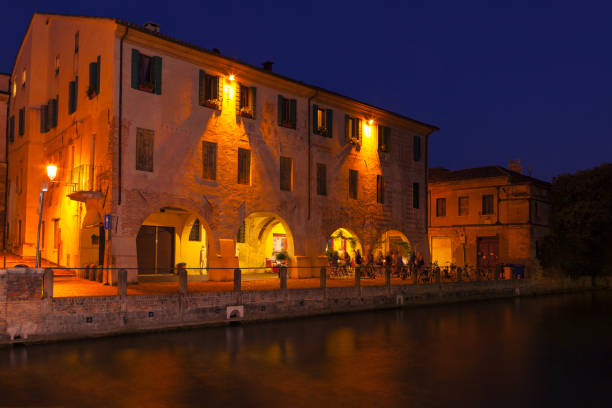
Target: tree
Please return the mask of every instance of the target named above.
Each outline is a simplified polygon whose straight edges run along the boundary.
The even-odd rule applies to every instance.
[[[570,276],[612,274],[612,162],[590,170],[580,171],[574,174],[564,174],[554,178],[551,187],[551,235],[544,243],[539,256],[542,266],[559,269]]]

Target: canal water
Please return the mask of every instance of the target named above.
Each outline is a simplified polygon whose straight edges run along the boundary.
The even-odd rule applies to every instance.
[[[330,407],[418,407],[425,406],[484,407],[607,406],[612,390],[612,297],[610,293],[598,292],[569,295],[501,300],[387,311],[348,314],[268,323],[129,336],[0,349],[0,406],[28,406],[41,407],[70,406],[181,407],[185,406]]]

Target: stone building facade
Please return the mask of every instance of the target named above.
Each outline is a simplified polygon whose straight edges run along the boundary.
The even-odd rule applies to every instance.
[[[499,166],[487,166],[483,167],[452,171],[441,168],[429,169],[429,239],[432,261],[443,267],[452,264],[459,266],[469,265],[473,267],[492,268],[504,264],[525,264],[527,274],[536,272],[539,267],[536,255],[543,240],[550,232],[549,223],[550,202],[549,198],[550,184],[545,182]]]
[[[43,207],[41,247],[42,257],[70,268],[93,264],[129,268],[129,281],[136,281],[139,273],[169,272],[178,262],[185,262],[191,274],[209,274],[210,279],[226,279],[230,267],[263,269],[283,251],[290,266],[315,266],[323,262],[327,247],[351,252],[390,249],[390,240],[399,240],[427,254],[427,172],[428,136],[438,128],[274,73],[268,65],[261,69],[158,33],[159,28],[152,24],[141,27],[117,19],[35,14],[32,18],[10,78],[17,86],[8,111],[11,118],[25,111],[24,128],[9,143],[9,248],[20,255],[35,255],[37,231],[37,199],[47,163],[58,165],[58,176],[47,191]],[[293,275],[310,276],[310,269],[294,269]]]
[[[7,163],[6,140],[4,142],[0,142],[0,237],[2,238],[0,241],[0,247],[4,249],[6,236],[5,235],[6,205],[6,183]],[[9,130],[9,123],[7,119],[7,110],[9,99],[9,94],[10,74],[0,73],[0,133],[2,133]]]

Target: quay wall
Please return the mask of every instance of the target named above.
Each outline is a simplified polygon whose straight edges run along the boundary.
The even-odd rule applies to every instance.
[[[430,305],[465,301],[550,294],[612,288],[612,279],[608,277],[597,280],[594,285],[590,278],[569,279],[509,280],[410,285],[366,286],[331,288],[185,293],[159,295],[80,297],[54,298],[48,289],[41,289],[44,270],[0,270],[0,345],[41,342],[211,325],[224,325],[235,321],[250,322],[356,311]]]

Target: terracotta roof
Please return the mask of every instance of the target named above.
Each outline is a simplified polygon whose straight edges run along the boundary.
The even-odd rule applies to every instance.
[[[428,174],[428,182],[430,183],[456,181],[483,178],[507,177],[511,183],[532,183],[546,186],[550,186],[550,183],[510,170],[500,166],[484,166],[480,167],[456,170],[450,170],[443,168],[430,168]]]
[[[73,15],[57,13],[34,13],[36,14],[56,16],[84,18],[90,18],[110,20],[116,23],[168,41],[188,47],[198,51],[214,55],[221,58],[246,66],[264,73],[285,80],[319,91],[334,95],[360,103],[402,119],[411,121],[430,128],[433,133],[440,129],[436,126],[425,123],[389,110],[384,109],[332,91],[313,85],[302,82],[280,74],[269,71],[234,58],[223,55],[193,44],[183,41],[167,35],[150,31],[142,26],[117,18],[89,16]]]

